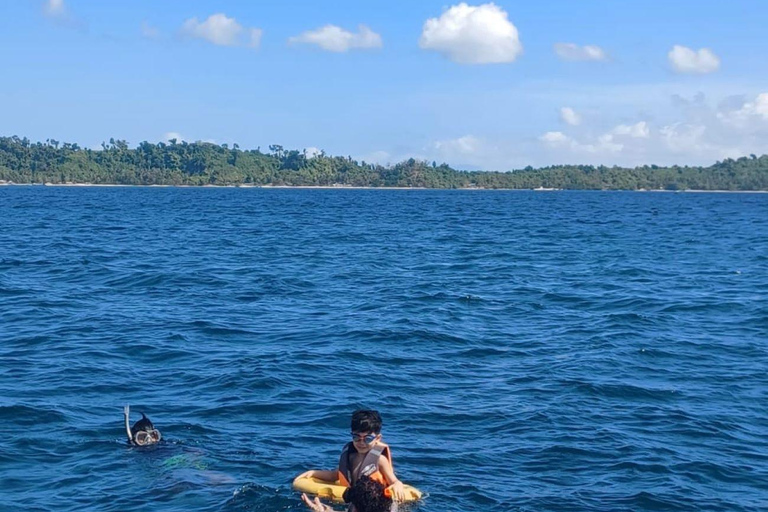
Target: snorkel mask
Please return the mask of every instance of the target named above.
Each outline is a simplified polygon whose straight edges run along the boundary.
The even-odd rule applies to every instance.
[[[152,444],[159,442],[162,438],[160,431],[154,428],[148,430],[143,430],[136,432],[134,436],[134,443],[140,446],[144,446]]]

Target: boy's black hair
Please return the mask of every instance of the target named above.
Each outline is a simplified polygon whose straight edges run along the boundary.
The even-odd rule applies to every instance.
[[[351,432],[369,432],[377,434],[381,433],[382,421],[379,411],[371,410],[361,410],[363,409],[353,412],[351,422]]]
[[[142,418],[135,423],[131,429],[132,435],[136,435],[139,431],[150,431],[154,429],[154,427],[150,419],[142,412]]]
[[[389,512],[392,506],[392,502],[391,498],[386,497],[384,493],[384,486],[380,483],[371,479],[366,476],[361,476],[352,487],[344,491],[343,498],[346,503],[352,503],[358,512]]]

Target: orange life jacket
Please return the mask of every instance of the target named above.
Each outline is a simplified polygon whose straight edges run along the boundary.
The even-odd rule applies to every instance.
[[[348,442],[345,446],[341,454],[338,467],[338,481],[343,485],[350,488],[357,480],[361,476],[366,476],[373,480],[382,484],[385,488],[389,485],[386,478],[380,471],[378,467],[379,456],[384,455],[392,465],[392,460],[389,446],[379,441],[370,451],[366,453],[361,464],[359,464],[357,474],[353,474],[352,461],[352,456],[358,452],[354,447],[352,442]],[[390,492],[387,488],[384,495],[390,496]]]

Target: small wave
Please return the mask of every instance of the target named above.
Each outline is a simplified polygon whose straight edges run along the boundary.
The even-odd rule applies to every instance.
[[[608,398],[615,398],[631,400],[636,399],[645,399],[667,401],[682,394],[679,391],[671,389],[657,389],[630,384],[622,383],[602,383],[600,384],[582,381],[566,381],[563,383],[569,386],[573,386],[586,394],[600,396]]]
[[[7,405],[0,406],[0,422],[6,425],[29,426],[34,426],[44,424],[62,423],[66,420],[66,416],[61,412],[49,407],[34,407],[29,405],[19,404]]]
[[[208,321],[197,320],[190,323],[190,325],[200,332],[207,335],[214,336],[254,335],[254,332],[246,329],[237,328],[218,325],[212,322]]]
[[[299,500],[298,496],[291,496],[285,490],[277,488],[272,488],[254,483],[246,483],[234,491],[232,497],[227,500],[223,507],[225,511],[236,510],[268,511],[289,510],[306,510]]]

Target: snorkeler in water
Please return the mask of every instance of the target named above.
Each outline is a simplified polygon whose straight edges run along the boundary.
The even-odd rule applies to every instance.
[[[154,426],[150,419],[142,412],[142,418],[131,427],[129,418],[130,414],[130,405],[124,406],[124,418],[127,437],[130,444],[138,446],[146,446],[158,443],[162,438],[161,433]]]

